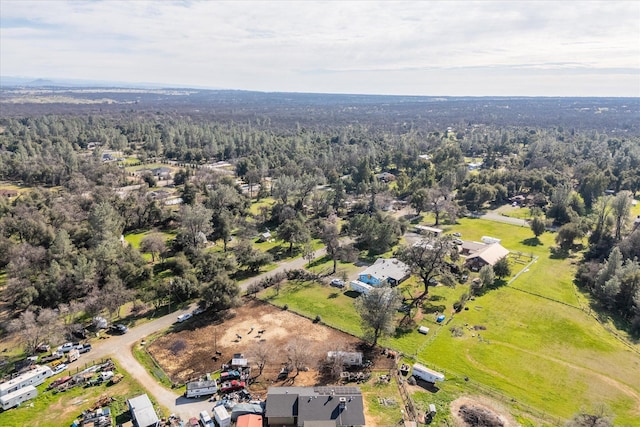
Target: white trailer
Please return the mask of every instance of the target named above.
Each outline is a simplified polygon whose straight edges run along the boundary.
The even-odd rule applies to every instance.
[[[209,381],[196,381],[187,383],[187,385],[185,393],[185,397],[190,398],[198,398],[202,396],[207,396],[215,394],[218,390],[218,388],[216,380]]]
[[[53,372],[49,366],[36,366],[35,368],[5,382],[0,385],[0,397],[27,386],[37,386],[43,383],[48,378],[52,376]]]
[[[413,365],[412,375],[418,379],[423,380],[427,382],[434,383],[437,381],[444,381],[445,377],[444,374],[438,372],[430,369],[420,364],[417,363]]]
[[[327,352],[327,360],[330,361],[339,357],[342,361],[343,365],[350,366],[361,366],[363,363],[363,354],[360,352],[333,351],[332,351]]]
[[[36,388],[32,385],[28,385],[12,392],[4,395],[0,397],[0,404],[3,410],[7,410],[14,407],[19,406],[20,404],[37,396],[38,392]]]
[[[352,290],[359,293],[367,294],[374,288],[370,285],[365,283],[358,280],[354,280],[350,282],[350,286]]]
[[[231,423],[231,416],[223,405],[220,405],[213,408],[214,418],[218,426],[219,427],[229,427]]]

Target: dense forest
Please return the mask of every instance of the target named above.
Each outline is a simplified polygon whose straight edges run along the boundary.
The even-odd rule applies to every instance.
[[[630,330],[640,332],[640,226],[628,221],[630,207],[640,187],[640,106],[637,99],[464,98],[381,97],[196,91],[152,92],[46,90],[35,95],[101,100],[109,97],[110,103],[21,103],[21,90],[2,90],[0,109],[0,181],[31,189],[17,197],[0,197],[0,269],[7,271],[4,297],[13,308],[43,314],[49,309],[94,315],[106,310],[113,315],[124,301],[139,299],[155,304],[201,296],[209,305],[229,306],[239,293],[234,279],[271,262],[271,257],[252,248],[250,242],[264,229],[276,230],[280,238],[301,251],[312,236],[320,239],[338,256],[350,258],[355,250],[383,253],[396,243],[406,225],[384,213],[393,202],[407,203],[418,212],[433,212],[437,222],[454,222],[462,215],[522,198],[541,227],[557,231],[557,256],[582,251],[584,255],[575,282],[592,294],[598,308],[620,317]],[[155,177],[134,178],[121,161],[104,161],[109,152],[141,163],[165,163],[177,168],[172,184],[184,203],[176,209],[149,195]],[[164,261],[150,267],[136,248],[122,244],[121,236],[131,231],[157,229],[169,234],[167,244],[159,234],[150,236],[141,243],[141,250]],[[356,247],[338,248],[334,223],[338,217],[346,219],[341,233],[353,235]],[[270,211],[249,213],[252,200],[270,197],[276,200]],[[221,174],[209,166],[222,161],[232,164],[233,174]],[[203,241],[223,242],[222,252],[202,251]],[[141,182],[146,184],[123,194],[119,189]],[[226,244],[232,237],[239,241],[229,251]],[[170,271],[171,280],[161,279]]]

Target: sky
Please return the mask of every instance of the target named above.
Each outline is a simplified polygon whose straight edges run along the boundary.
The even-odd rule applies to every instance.
[[[116,1],[0,0],[0,76],[162,84],[174,87],[202,87],[259,91],[444,96],[640,96],[640,1],[421,1],[232,1]]]

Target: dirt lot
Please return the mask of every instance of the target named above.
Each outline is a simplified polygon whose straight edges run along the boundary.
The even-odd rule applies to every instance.
[[[500,403],[486,397],[480,396],[464,396],[459,398],[451,403],[451,410],[455,421],[455,425],[459,427],[514,427],[519,425],[511,415]]]
[[[276,381],[278,374],[288,359],[288,349],[292,343],[298,343],[309,355],[307,366],[309,371],[300,373],[293,384],[298,386],[324,384],[326,380],[322,378],[318,370],[319,365],[326,357],[326,352],[332,350],[354,351],[362,348],[362,342],[356,338],[306,319],[290,312],[282,310],[257,300],[249,300],[232,314],[232,318],[221,321],[215,321],[203,314],[176,326],[176,332],[170,333],[156,340],[148,347],[149,351],[175,383],[182,383],[219,369],[222,363],[229,362],[234,353],[242,353],[248,358],[253,371],[257,375],[255,360],[250,357],[257,345],[268,345],[270,357],[263,373],[252,388],[252,392],[259,393],[272,385],[291,385],[292,381]],[[365,354],[365,358],[372,360],[378,368],[386,368],[390,362],[387,358]]]

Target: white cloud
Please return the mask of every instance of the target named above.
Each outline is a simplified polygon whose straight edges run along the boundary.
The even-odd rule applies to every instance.
[[[337,2],[233,2],[97,1],[89,2],[0,0],[2,11],[0,25],[0,74],[167,83],[246,89],[290,91],[474,95],[506,94],[521,95],[589,95],[640,96],[640,2],[523,2]],[[575,69],[576,79],[566,72]],[[599,72],[584,74],[585,68]]]

